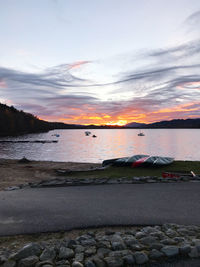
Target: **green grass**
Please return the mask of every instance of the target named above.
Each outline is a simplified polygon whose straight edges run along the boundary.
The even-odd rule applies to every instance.
[[[70,174],[70,177],[75,177],[79,178],[83,177],[92,178],[101,178],[106,177],[111,178],[130,177],[130,178],[134,176],[158,176],[158,177],[162,176],[162,172],[167,171],[192,171],[197,174],[200,174],[200,161],[175,161],[171,164],[166,166],[160,167],[140,167],[136,168],[126,167],[109,167],[109,168],[102,171],[92,171],[76,173]]]

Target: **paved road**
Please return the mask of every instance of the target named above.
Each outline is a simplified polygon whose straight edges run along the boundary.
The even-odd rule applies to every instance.
[[[69,230],[73,228],[80,228],[110,225],[153,225],[171,222],[181,224],[196,224],[200,225],[200,183],[174,183],[172,184],[144,184],[122,185],[108,185],[86,186],[67,187],[32,189],[19,190],[8,192],[0,191],[0,236],[4,235],[64,230]]]

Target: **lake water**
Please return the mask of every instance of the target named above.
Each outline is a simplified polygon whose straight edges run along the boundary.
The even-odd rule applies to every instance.
[[[200,160],[200,129],[145,129],[141,131],[144,132],[145,136],[138,136],[139,130],[133,129],[95,129],[90,131],[98,137],[93,139],[92,136],[85,136],[85,130],[56,130],[46,133],[34,134],[30,134],[17,137],[12,137],[0,138],[0,140],[58,140],[58,143],[48,143],[44,144],[38,143],[0,143],[0,158],[20,159],[24,156],[29,159],[36,160],[41,160],[81,162],[87,162],[100,163],[105,159],[120,157],[131,156],[137,154],[144,154],[164,156],[174,157],[177,160]],[[60,137],[51,136],[56,133],[60,135]]]

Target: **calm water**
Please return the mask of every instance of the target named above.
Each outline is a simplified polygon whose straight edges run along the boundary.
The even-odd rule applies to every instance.
[[[58,140],[58,143],[49,143],[45,144],[35,143],[0,143],[0,158],[7,158],[18,159],[24,156],[29,159],[36,160],[68,161],[77,162],[93,162],[100,163],[102,160],[111,158],[127,156],[131,156],[135,154],[147,154],[173,157],[178,160],[200,160],[200,129],[148,129],[142,130],[145,134],[145,136],[138,136],[139,131],[134,129],[123,129],[106,130],[91,130],[92,134],[96,134],[97,138],[93,138],[90,136],[85,136],[85,130],[56,130],[45,133],[24,135],[24,136],[9,138],[1,138],[0,140]],[[60,134],[59,138],[51,135],[56,133]]]

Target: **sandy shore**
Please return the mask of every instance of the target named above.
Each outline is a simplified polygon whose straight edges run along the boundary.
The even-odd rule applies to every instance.
[[[66,169],[77,170],[75,169],[84,170],[101,166],[100,164],[90,163],[86,163],[64,162],[41,161],[31,161],[28,163],[19,163],[19,160],[0,159],[0,191],[10,186],[15,186],[26,183],[31,182],[38,182],[42,180],[46,180],[56,178],[61,176],[57,176],[55,170],[58,169]]]

